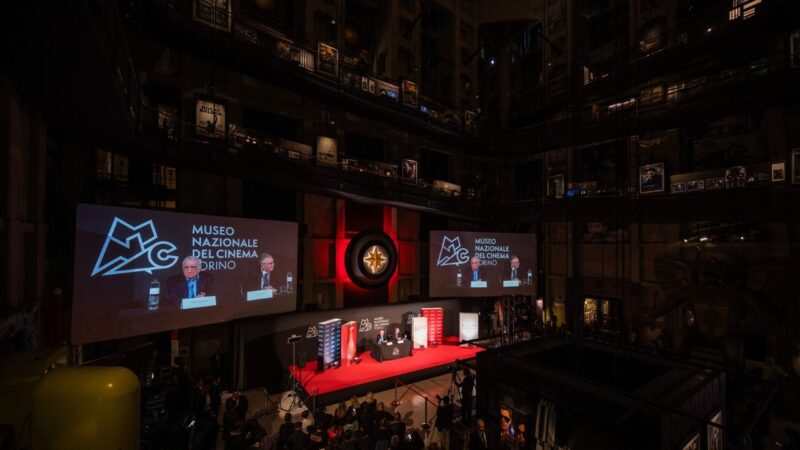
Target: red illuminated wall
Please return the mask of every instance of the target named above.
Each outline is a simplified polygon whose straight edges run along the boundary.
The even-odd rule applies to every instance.
[[[305,195],[305,209],[306,231],[304,239],[304,252],[303,309],[330,309],[344,307],[352,307],[395,302],[399,299],[419,294],[419,213],[378,205],[364,205],[344,200],[310,194]],[[364,289],[352,283],[347,274],[344,260],[347,247],[352,237],[364,230],[383,230],[392,239],[398,251],[397,270],[387,285],[376,289]]]

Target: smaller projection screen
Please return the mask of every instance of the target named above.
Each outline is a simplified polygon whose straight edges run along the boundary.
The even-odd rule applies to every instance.
[[[106,340],[227,321],[242,317],[288,312],[296,309],[296,288],[298,229],[297,223],[176,213],[94,205],[79,205],[77,210],[72,325],[72,342],[76,344]]]
[[[529,295],[536,295],[536,234],[522,234],[479,232],[430,231],[430,286],[429,293],[430,297],[481,297],[522,294]]]

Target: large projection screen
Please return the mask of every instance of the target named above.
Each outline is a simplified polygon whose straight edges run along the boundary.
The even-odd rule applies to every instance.
[[[446,231],[430,231],[430,260],[429,293],[430,297],[486,297],[521,294],[536,295],[536,234]]]
[[[77,208],[72,325],[72,342],[79,344],[228,321],[236,318],[293,311],[296,305],[298,227],[297,223],[177,213],[83,204]]]

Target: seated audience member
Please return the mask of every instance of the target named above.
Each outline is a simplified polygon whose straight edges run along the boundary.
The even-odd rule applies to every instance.
[[[309,438],[301,429],[301,423],[293,423],[294,428],[292,434],[288,436],[286,447],[287,450],[305,450],[309,445]]]
[[[301,414],[301,429],[304,433],[308,433],[309,428],[313,426],[314,422],[313,417],[310,413],[308,409],[304,409]]]
[[[294,425],[292,422],[292,417],[291,413],[286,413],[284,416],[284,423],[280,427],[278,433],[277,442],[277,446],[279,450],[286,448],[289,436],[294,432]]]

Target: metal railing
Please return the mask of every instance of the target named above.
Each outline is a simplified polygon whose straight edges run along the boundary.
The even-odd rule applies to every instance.
[[[400,379],[396,379],[394,385],[394,402],[393,400],[392,405],[396,410],[401,403],[401,399],[411,392],[423,398],[424,404],[424,420],[421,426],[425,431],[432,427],[431,420],[435,420],[436,414],[429,418],[428,404],[432,404],[435,410],[438,406],[430,398],[429,394],[416,388],[413,384],[407,384]],[[400,387],[405,387],[405,392],[398,396],[398,394]]]

